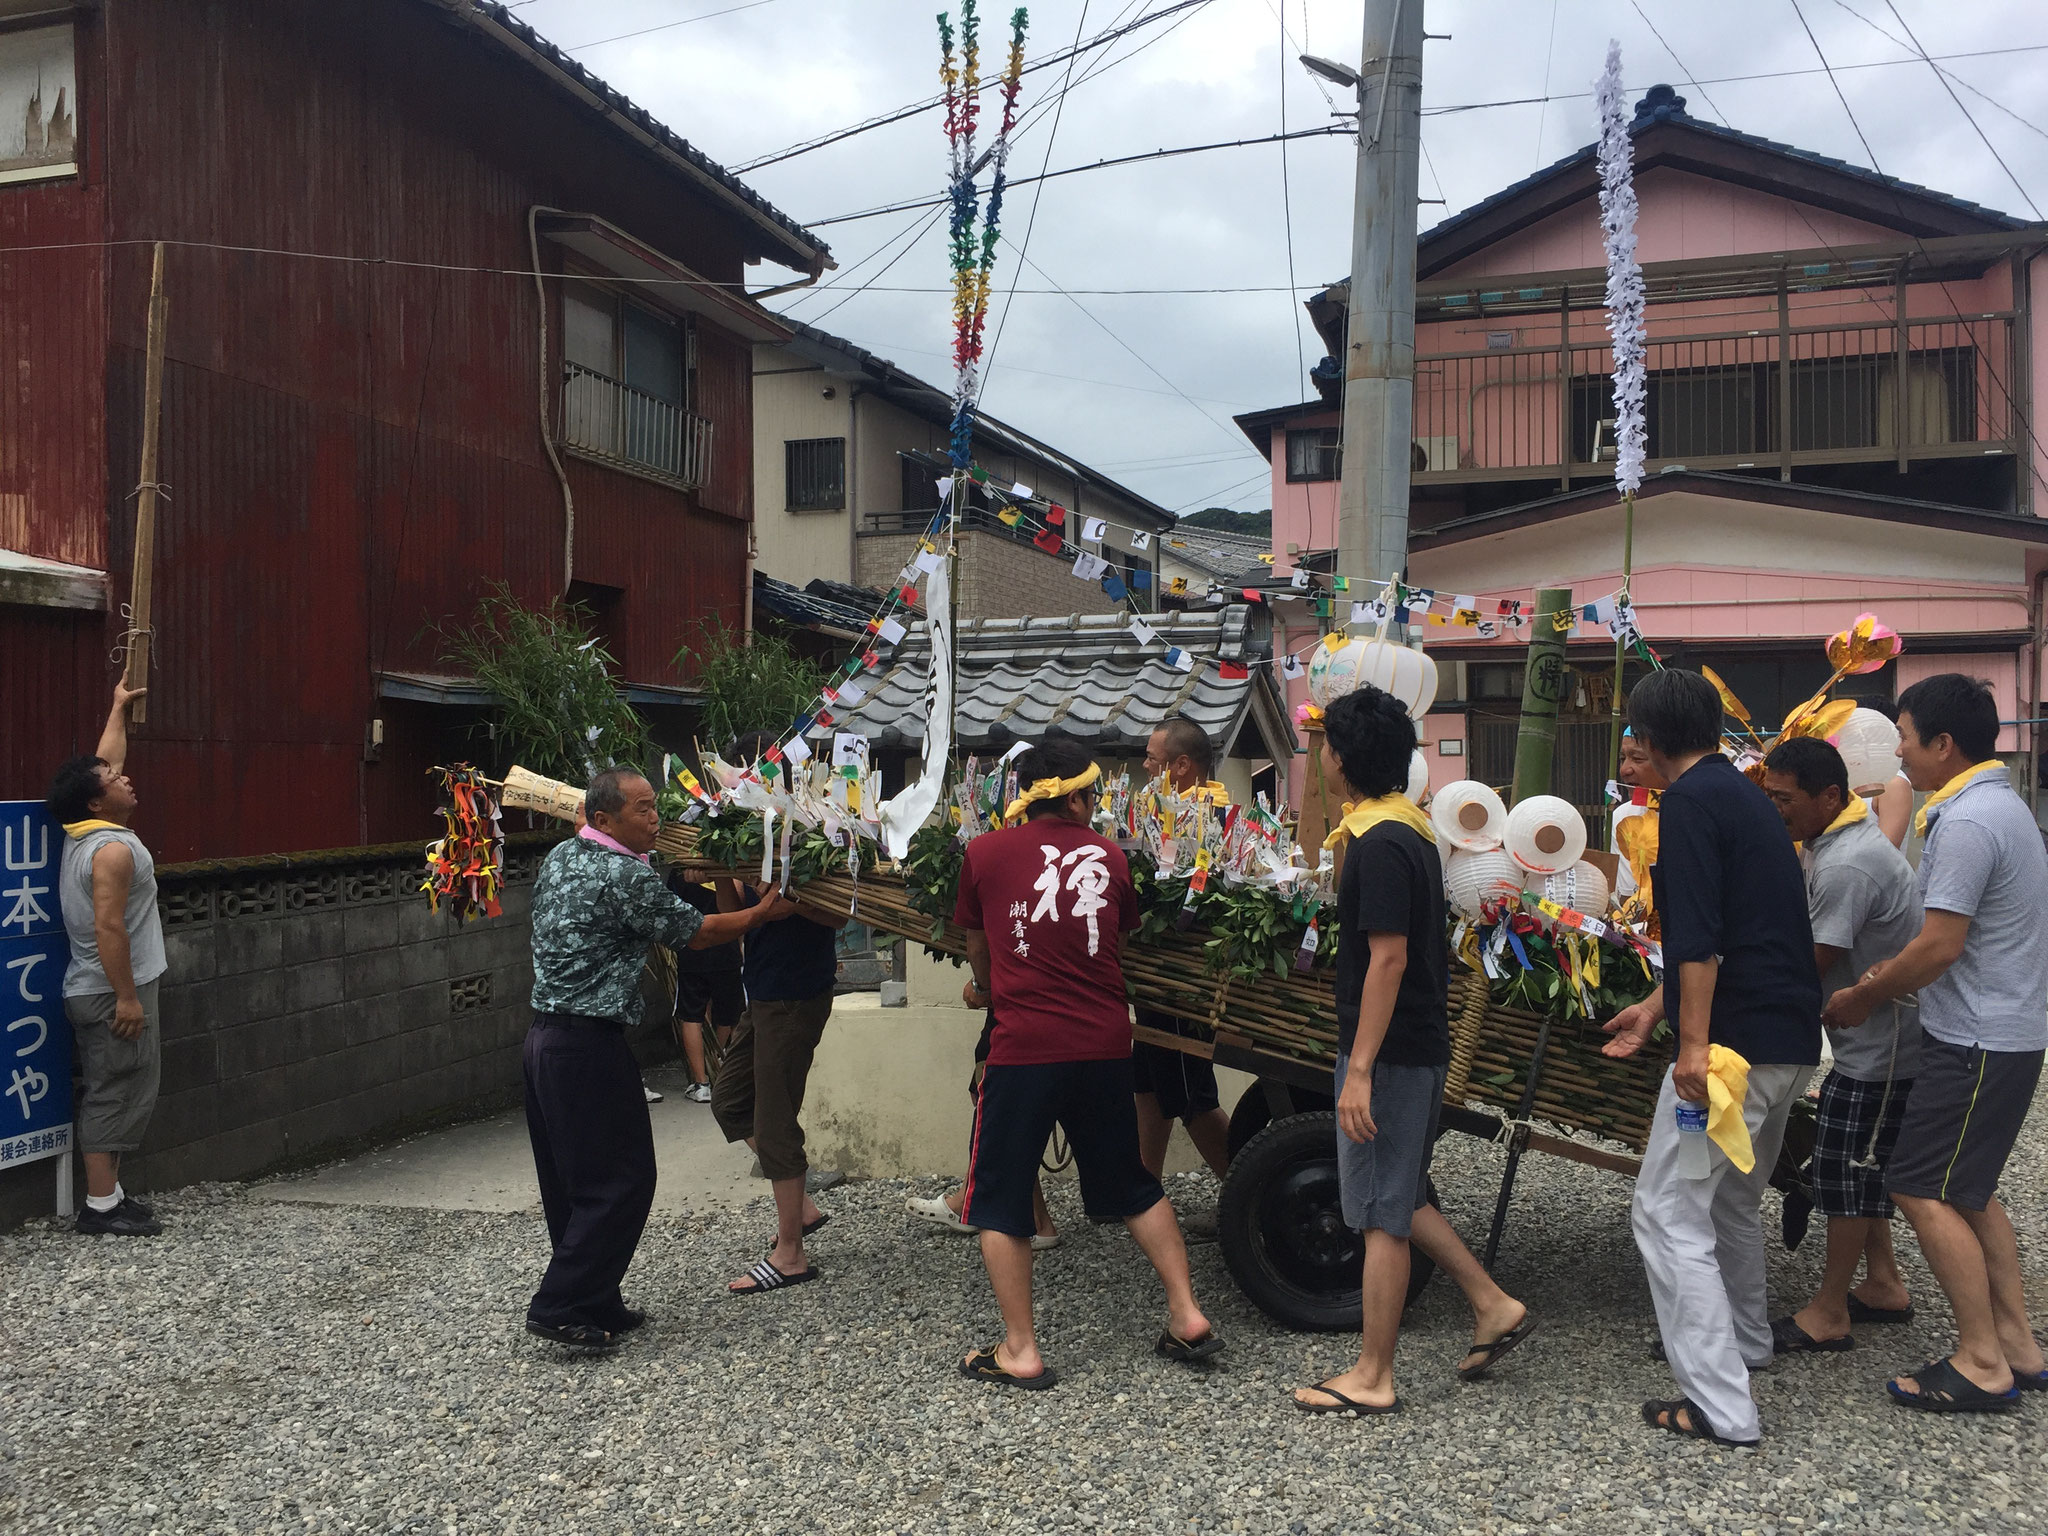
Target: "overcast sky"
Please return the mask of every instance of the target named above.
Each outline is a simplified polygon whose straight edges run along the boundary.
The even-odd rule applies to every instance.
[[[1013,192],[1003,217],[990,336],[1018,283],[983,389],[983,406],[1175,510],[1267,507],[1265,466],[1230,420],[1233,413],[1297,401],[1322,349],[1297,300],[1348,269],[1353,141],[1329,136],[1287,146],[1294,255],[1290,263],[1279,146],[1240,148],[1077,175],[1044,185]],[[2017,1],[1876,0],[1797,0],[1871,147],[1865,152],[1788,0],[1430,0],[1425,62],[1422,193],[1423,228],[1578,148],[1595,136],[1591,88],[1610,36],[1620,39],[1631,99],[1658,81],[1678,82],[1693,114],[1889,173],[2028,218],[2048,190],[2048,8]],[[939,82],[933,0],[531,0],[515,13],[728,168],[934,94]],[[1054,127],[1065,65],[1027,75],[1022,101],[1031,123],[1014,138],[1012,177],[1164,148],[1327,124],[1333,103],[1294,60],[1304,51],[1358,62],[1361,0],[1210,0],[1083,58]],[[951,329],[943,224],[900,213],[822,229],[840,265],[826,288],[773,303],[945,387]],[[935,111],[745,175],[751,186],[805,223],[942,191],[946,143]],[[1027,58],[1039,58],[1172,0],[1031,0]],[[1924,62],[1874,28],[1902,37],[1899,16],[1932,55],[2014,50],[1945,61],[1964,103],[2018,180],[2017,187]],[[1009,8],[995,2],[984,22],[984,71],[1000,69]],[[1457,112],[1440,109],[1542,96],[1548,101]],[[1155,291],[1061,295],[1053,288]],[[788,275],[765,265],[751,270],[765,283]]]

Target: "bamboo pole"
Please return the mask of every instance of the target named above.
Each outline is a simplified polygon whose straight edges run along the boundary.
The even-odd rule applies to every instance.
[[[159,435],[167,305],[164,289],[165,245],[155,243],[147,324],[144,406],[124,685],[131,689],[147,687],[150,672],[152,607],[151,594],[159,463]],[[147,720],[149,700],[145,695],[130,706],[130,721],[139,724]]]
[[[1558,713],[1567,687],[1566,636],[1570,628],[1572,595],[1569,589],[1544,588],[1535,592],[1536,610],[1526,665],[1511,798],[1515,804],[1530,796],[1548,794],[1552,786]]]
[[[1617,778],[1622,727],[1623,686],[1626,649],[1624,636],[1618,634],[1616,638],[1610,726],[1609,780]],[[1624,555],[1622,567],[1621,593],[1623,601],[1627,598],[1632,570],[1633,519],[1635,498],[1632,490],[1624,496]],[[1609,851],[1614,851],[1613,838],[1614,822],[1610,816],[1605,832],[1605,841]]]

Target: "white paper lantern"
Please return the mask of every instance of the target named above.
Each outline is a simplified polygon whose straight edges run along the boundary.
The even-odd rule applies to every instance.
[[[1311,701],[1320,708],[1368,683],[1400,699],[1412,718],[1419,720],[1432,706],[1438,690],[1438,665],[1424,652],[1381,639],[1351,638],[1334,650],[1326,644],[1316,649],[1307,668]]]
[[[1523,873],[1502,850],[1494,849],[1474,852],[1455,851],[1445,866],[1446,891],[1451,907],[1462,917],[1477,919],[1485,903],[1496,900],[1516,901],[1522,888]]]
[[[1881,792],[1899,770],[1898,750],[1900,739],[1899,728],[1879,711],[1859,706],[1832,739],[1848,768],[1849,788],[1855,794],[1869,796]]]
[[[1509,811],[1503,843],[1507,852],[1526,872],[1549,874],[1565,870],[1580,861],[1587,844],[1587,832],[1582,815],[1574,805],[1558,797],[1545,795],[1526,798]]]
[[[1412,755],[1408,779],[1404,794],[1419,807],[1430,799],[1428,762],[1423,752],[1418,748]]]
[[[1552,874],[1529,874],[1526,889],[1554,903],[1596,917],[1602,915],[1607,909],[1611,892],[1608,880],[1598,867],[1583,859],[1561,872]]]
[[[1475,780],[1460,780],[1440,788],[1432,799],[1432,817],[1440,838],[1455,848],[1471,852],[1499,848],[1505,832],[1507,811],[1498,794],[1488,786]]]

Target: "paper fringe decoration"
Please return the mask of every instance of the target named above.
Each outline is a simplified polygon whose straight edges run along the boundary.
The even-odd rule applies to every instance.
[[[426,849],[427,874],[421,888],[427,894],[431,910],[438,911],[443,900],[462,921],[501,915],[504,849],[500,812],[480,772],[468,764],[457,764],[443,771],[443,787],[449,802],[442,810],[446,829],[443,837]]]
[[[1645,299],[1642,271],[1636,257],[1638,203],[1632,180],[1632,146],[1621,79],[1621,55],[1618,41],[1610,41],[1604,71],[1595,89],[1600,126],[1598,153],[1602,233],[1607,259],[1606,306],[1614,360],[1613,385],[1617,422],[1615,481],[1623,494],[1633,494],[1642,482],[1646,448]]]
[[[959,63],[955,63],[954,34],[948,14],[939,14],[945,130],[949,147],[949,254],[954,280],[954,412],[950,429],[950,459],[956,470],[965,472],[971,461],[972,426],[992,269],[1006,180],[1006,167],[1021,77],[1028,13],[1022,6],[1013,12],[1011,44],[1001,83],[1002,112],[997,136],[989,155],[994,174],[978,237],[975,138],[980,102],[979,21],[976,0],[962,0]]]

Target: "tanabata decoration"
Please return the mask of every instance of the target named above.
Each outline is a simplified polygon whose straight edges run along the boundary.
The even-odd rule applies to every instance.
[[[1444,786],[1436,792],[1432,802],[1432,818],[1441,838],[1455,849],[1466,851],[1485,851],[1498,848],[1505,835],[1507,811],[1499,796],[1491,787],[1474,780],[1461,780]]]
[[[1460,917],[1476,921],[1489,904],[1517,901],[1523,888],[1524,873],[1504,851],[1497,849],[1454,852],[1445,866],[1446,891],[1450,906]]]
[[[1539,795],[1525,798],[1509,811],[1503,841],[1506,852],[1523,871],[1548,875],[1568,869],[1582,858],[1588,841],[1584,818],[1575,806],[1557,796]]]
[[[445,835],[426,849],[427,874],[422,886],[432,909],[438,911],[443,901],[462,921],[501,915],[504,842],[499,811],[480,772],[468,764],[457,764],[441,772],[448,803],[441,811],[445,821]]]
[[[1432,706],[1438,690],[1438,666],[1425,652],[1379,638],[1347,638],[1334,632],[1311,658],[1308,669],[1310,698],[1319,709],[1326,709],[1333,700],[1369,683],[1400,700],[1412,718],[1419,720]]]
[[[1847,766],[1851,793],[1868,797],[1882,792],[1899,770],[1898,750],[1900,735],[1898,727],[1880,711],[1858,706],[1832,739]]]

